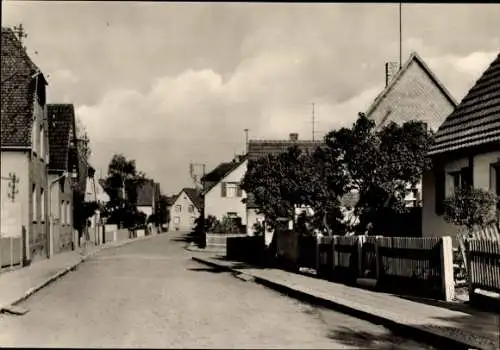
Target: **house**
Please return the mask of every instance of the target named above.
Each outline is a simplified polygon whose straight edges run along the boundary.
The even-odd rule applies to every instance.
[[[47,82],[42,72],[33,62],[14,33],[10,28],[2,28],[1,63],[1,201],[2,208],[1,231],[2,237],[14,236],[23,241],[19,256],[27,262],[42,259],[48,257],[49,232],[48,197],[48,177],[49,149],[46,92]],[[22,228],[26,230],[26,237],[21,236]],[[7,241],[2,239],[2,245]]]
[[[146,217],[150,217],[155,211],[156,204],[159,198],[160,194],[160,184],[150,180],[138,187],[137,194],[137,209],[142,213],[146,214]]]
[[[429,153],[433,160],[433,168],[423,175],[423,215],[422,219],[423,231],[426,236],[455,236],[459,227],[445,222],[443,218],[443,200],[447,197],[452,196],[458,187],[467,184],[500,194],[500,53],[474,85],[460,103],[439,128],[436,134],[434,143]]]
[[[322,141],[303,140],[299,140],[297,133],[291,133],[288,140],[250,140],[248,146],[248,160],[250,161],[259,159],[271,155],[276,156],[287,151],[291,146],[296,146],[303,151],[314,152],[315,149],[322,144]],[[254,226],[257,222],[261,223],[265,220],[263,214],[258,214],[258,207],[255,202],[253,194],[249,193],[248,196],[246,205],[247,231],[248,234],[253,234],[254,230]]]
[[[375,121],[377,130],[392,121],[401,124],[408,121],[417,120],[424,122],[431,130],[436,130],[455,107],[457,102],[417,53],[413,52],[400,70],[399,64],[391,62],[385,64],[385,80],[386,86],[376,98],[365,113],[367,117]],[[406,197],[407,206],[421,206],[421,184],[417,184]]]
[[[76,176],[78,167],[78,156],[76,148],[76,128],[74,106],[71,104],[49,104],[47,107],[49,139],[49,156],[50,160],[48,166],[50,215],[49,220],[50,237],[49,242],[49,255],[72,249],[74,243],[73,226],[73,192],[72,183],[75,179],[70,174]]]
[[[195,221],[203,212],[204,201],[200,190],[195,188],[183,188],[176,197],[173,202],[171,208],[169,229],[173,231],[190,231],[194,229]]]
[[[201,180],[203,185],[202,195],[204,199],[204,218],[210,216],[214,216],[220,221],[225,217],[236,219],[241,219],[241,225],[247,225],[247,218],[246,205],[241,201],[246,197],[246,193],[240,188],[240,184],[246,172],[248,160],[246,155],[237,155],[231,162],[221,163],[209,173],[203,176]]]
[[[97,203],[99,209],[96,210],[94,214],[87,220],[90,221],[90,225],[88,226],[90,241],[97,245],[104,243],[106,241],[104,229],[105,227],[105,223],[102,219],[101,214],[101,208],[107,204],[110,200],[109,196],[105,191],[100,181],[96,181],[95,176],[95,169],[89,165],[88,167],[86,185],[84,201],[88,203],[93,202]]]

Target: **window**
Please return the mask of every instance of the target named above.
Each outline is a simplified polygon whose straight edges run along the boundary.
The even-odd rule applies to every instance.
[[[72,221],[71,209],[71,205],[69,201],[66,204],[66,216],[67,222],[65,222],[69,225],[71,225]]]
[[[182,208],[182,206],[180,205],[176,205],[175,208],[176,213],[177,212],[181,212]]]
[[[40,193],[40,198],[41,204],[40,202],[41,214],[41,221],[44,222],[45,220],[45,193],[43,188],[41,188]]]
[[[38,133],[37,132],[37,127],[36,118],[33,122],[32,129],[31,142],[32,140],[32,150],[34,153],[38,153],[37,146],[37,141],[38,143],[37,137]]]
[[[188,211],[189,213],[193,213],[194,211],[194,205],[189,205],[188,207]]]
[[[60,193],[64,193],[65,181],[65,177],[62,177],[59,182]]]
[[[221,196],[224,197],[232,198],[236,197],[240,197],[242,196],[242,192],[240,187],[238,183],[227,182],[223,182],[222,184],[221,182]]]
[[[37,197],[36,184],[33,184],[32,191],[32,221],[35,222],[37,221]]]
[[[40,130],[40,153],[39,155],[41,159],[44,159],[45,155],[44,134],[44,130],[42,127]]]
[[[447,176],[446,185],[446,197],[453,196],[458,189],[467,187],[472,186],[472,167],[465,167],[458,171],[448,172]]]
[[[65,214],[64,201],[61,201],[60,203],[59,212],[59,216],[60,224],[64,224],[64,216]]]
[[[174,216],[174,224],[178,225],[180,222],[180,217],[176,216],[175,218]]]
[[[190,224],[192,227],[195,223],[196,218],[194,217],[190,217]]]

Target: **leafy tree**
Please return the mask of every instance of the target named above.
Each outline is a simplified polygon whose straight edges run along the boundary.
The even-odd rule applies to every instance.
[[[170,212],[168,208],[168,197],[162,194],[161,194],[156,204],[155,220],[155,224],[159,226],[168,222],[169,222],[170,216]]]
[[[108,175],[103,182],[103,186],[110,199],[108,203],[109,217],[109,221],[120,223],[126,227],[136,224],[141,218],[145,221],[137,210],[137,191],[139,187],[148,181],[144,173],[137,171],[136,167],[135,160],[128,160],[123,154],[115,154],[110,161],[108,168]]]
[[[344,165],[344,169],[348,180],[344,189],[346,191],[353,189],[359,191],[360,199],[356,206],[356,214],[362,217],[358,230],[364,231],[366,227],[376,222],[378,215],[383,211],[391,210],[397,212],[402,212],[406,210],[404,201],[409,185],[414,186],[419,182],[424,171],[430,167],[430,162],[427,155],[433,136],[422,122],[414,121],[407,122],[400,126],[393,121],[379,130],[375,130],[375,123],[361,113],[351,129],[345,128],[331,132],[325,137],[326,145],[334,152],[340,152],[339,157]]]

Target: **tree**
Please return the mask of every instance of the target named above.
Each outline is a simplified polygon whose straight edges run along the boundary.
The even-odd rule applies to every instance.
[[[422,122],[416,121],[407,122],[401,125],[392,122],[379,130],[375,130],[375,123],[361,113],[351,129],[345,128],[330,132],[325,138],[326,145],[334,154],[339,152],[339,158],[344,165],[343,167],[348,180],[344,187],[345,192],[353,189],[359,192],[359,201],[356,206],[356,214],[360,216],[360,223],[358,230],[363,233],[366,227],[370,226],[377,221],[379,214],[386,211],[402,212],[406,210],[404,199],[409,190],[408,186],[414,186],[419,182],[424,171],[430,167],[431,163],[427,155],[433,136]]]
[[[110,199],[108,203],[109,218],[109,222],[113,222],[120,223],[126,227],[129,227],[136,224],[138,221],[139,212],[137,210],[137,191],[139,187],[148,181],[144,173],[137,171],[136,167],[135,160],[128,160],[123,154],[115,154],[110,161],[108,168],[108,174],[103,182],[103,186]]]

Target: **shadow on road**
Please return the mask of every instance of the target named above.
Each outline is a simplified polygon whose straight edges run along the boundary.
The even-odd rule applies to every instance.
[[[220,268],[213,268],[207,267],[209,268],[191,268],[187,269],[190,271],[199,272],[203,272],[220,273],[227,272],[227,270]]]

